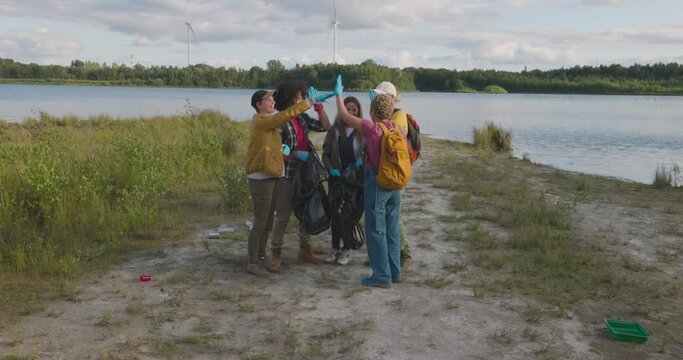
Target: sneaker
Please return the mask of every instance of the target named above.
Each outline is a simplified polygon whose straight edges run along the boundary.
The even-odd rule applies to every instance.
[[[350,259],[349,258],[350,254],[348,249],[342,249],[337,258],[336,263],[340,265],[346,265],[348,264]]]
[[[247,273],[259,276],[265,276],[269,274],[261,265],[260,263],[249,263],[246,269]]]
[[[369,278],[364,278],[361,282],[361,284],[365,286],[382,288],[386,289],[391,288],[392,283],[391,282],[387,283],[383,283],[375,281],[372,277],[367,277]]]
[[[337,259],[337,258],[340,252],[338,249],[333,248],[329,251],[331,252],[324,258],[324,262],[327,263],[333,263],[338,260]]]

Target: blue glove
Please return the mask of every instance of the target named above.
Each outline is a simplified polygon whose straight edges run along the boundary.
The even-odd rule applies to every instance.
[[[297,159],[302,161],[306,163],[309,157],[309,152],[307,151],[297,151],[296,156]]]
[[[375,98],[376,98],[378,94],[379,95],[373,88],[368,94],[369,98],[370,96],[370,101],[375,100]]]
[[[331,93],[324,95],[318,97],[318,102],[324,102],[328,99],[337,95],[336,92],[331,92]]]
[[[344,88],[342,84],[342,80],[341,75],[338,75],[334,89],[335,96],[336,95],[342,95],[343,91]]]
[[[355,165],[357,169],[358,169],[362,168],[364,164],[363,159],[363,158],[359,156],[356,160]]]
[[[330,176],[335,177],[340,177],[341,175],[340,171],[336,169],[330,169],[329,172]]]
[[[319,99],[318,92],[316,88],[311,86],[312,87],[309,87],[307,91],[307,95],[308,99],[309,99],[315,103],[320,102]]]

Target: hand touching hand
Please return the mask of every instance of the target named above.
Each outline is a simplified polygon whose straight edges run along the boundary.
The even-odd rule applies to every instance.
[[[308,88],[307,95],[308,99],[310,99],[313,104],[318,103],[319,101],[318,96],[319,98],[318,92],[316,88],[311,86],[311,87]]]

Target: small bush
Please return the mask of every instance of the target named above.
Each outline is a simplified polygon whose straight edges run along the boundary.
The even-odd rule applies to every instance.
[[[508,131],[496,125],[492,122],[487,122],[484,128],[475,128],[473,131],[474,143],[478,148],[491,149],[495,151],[508,153],[512,151],[511,140],[511,133]]]
[[[221,179],[220,187],[221,203],[221,208],[231,211],[242,213],[246,213],[251,209],[250,194],[247,182],[247,177],[242,167],[232,165],[228,165],[224,170]]]
[[[485,93],[498,94],[506,94],[508,93],[507,90],[502,87],[495,85],[491,85],[487,86],[481,91]]]

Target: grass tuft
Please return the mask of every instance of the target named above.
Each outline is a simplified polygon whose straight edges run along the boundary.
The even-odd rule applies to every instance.
[[[498,152],[508,153],[512,151],[512,137],[510,132],[491,122],[487,122],[483,128],[476,128],[473,130],[474,144],[479,148],[492,150]]]
[[[655,173],[652,184],[654,188],[659,189],[669,188],[676,187],[683,187],[683,172],[678,164],[674,162],[670,167],[665,165],[658,164],[655,170]]]

